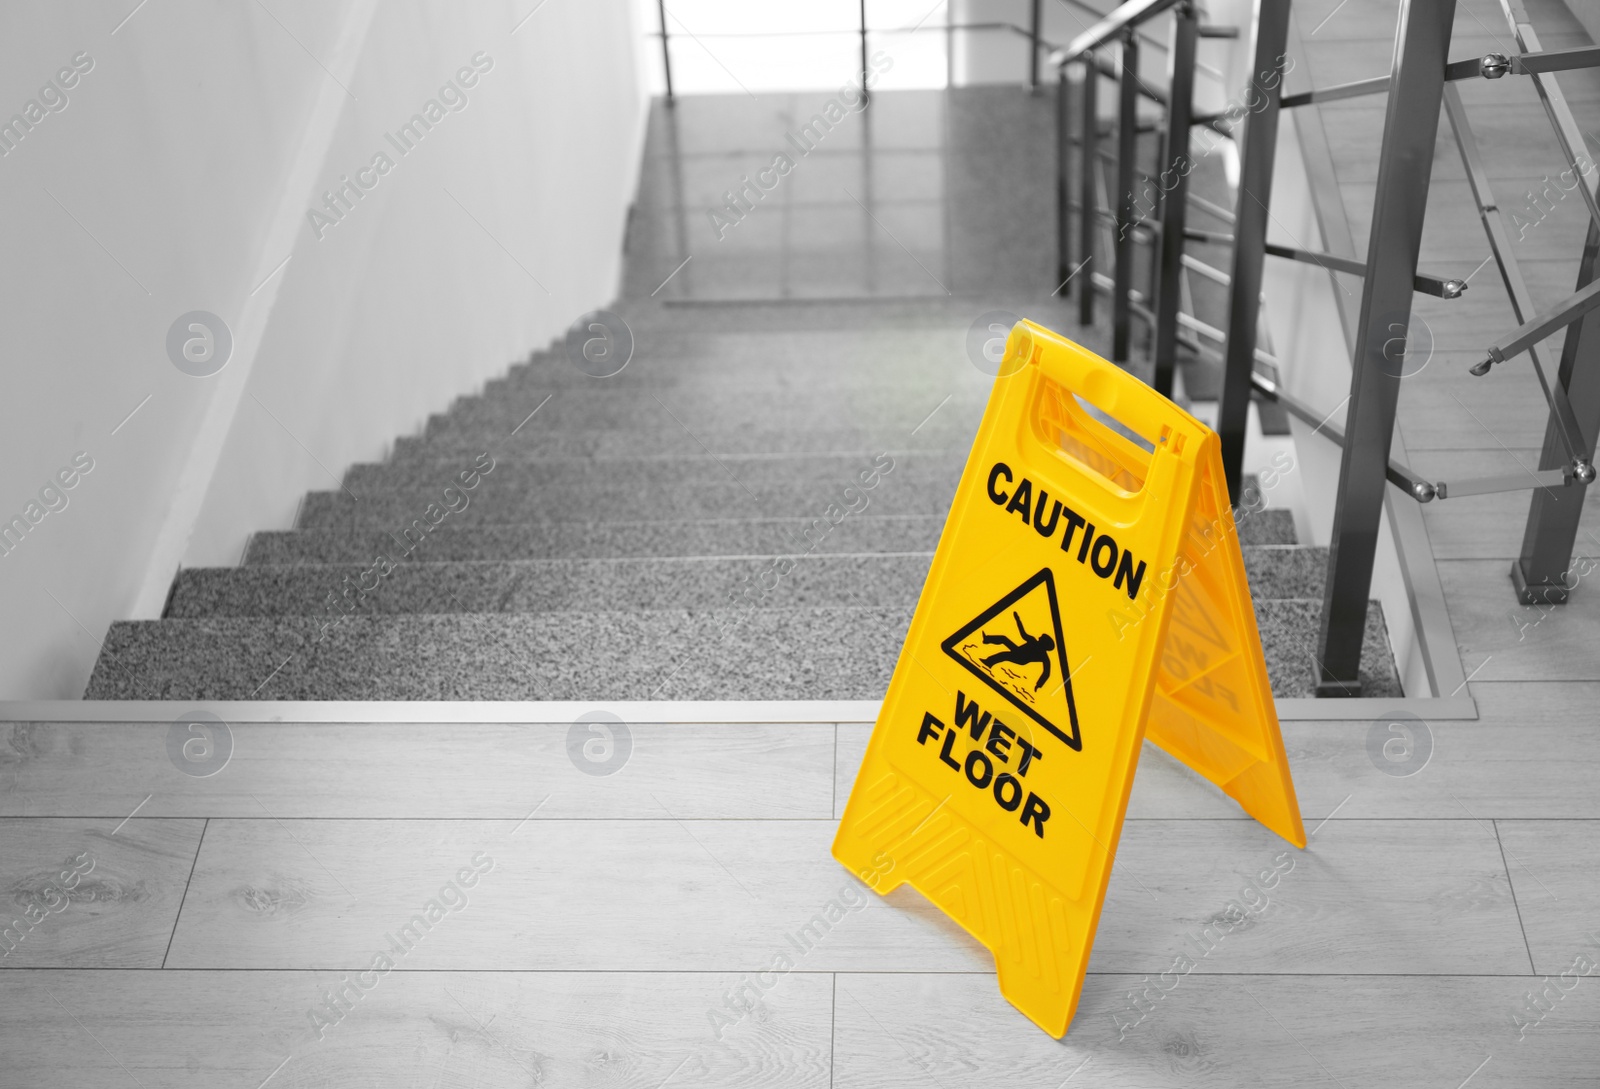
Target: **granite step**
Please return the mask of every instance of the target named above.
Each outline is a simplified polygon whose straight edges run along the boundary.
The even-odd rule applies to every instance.
[[[1241,545],[1275,545],[1288,546],[1295,545],[1298,539],[1292,512],[1285,509],[1268,508],[1250,511],[1237,519],[1237,527]]]
[[[636,336],[679,333],[692,336],[728,332],[802,332],[814,330],[849,330],[870,333],[901,331],[921,333],[931,329],[965,329],[980,315],[1001,308],[1069,336],[1096,335],[1100,330],[1077,326],[1077,300],[1049,294],[1048,289],[965,292],[947,296],[913,298],[755,300],[714,302],[675,299],[621,298],[607,308],[627,321]]]
[[[892,391],[909,387],[947,386],[954,389],[988,389],[993,377],[974,366],[965,354],[964,334],[951,333],[943,344],[910,356],[905,351],[888,363],[874,358],[873,354],[842,355],[820,347],[815,353],[772,361],[765,357],[778,354],[760,342],[771,339],[773,349],[784,342],[777,337],[740,338],[742,360],[686,356],[635,358],[619,373],[601,379],[580,372],[564,357],[535,356],[536,362],[519,364],[505,374],[488,380],[477,393],[461,395],[450,408],[494,402],[503,397],[590,392],[689,397],[693,398],[725,391],[750,395],[836,391]]]
[[[693,427],[667,418],[665,425],[544,429],[540,415],[513,435],[496,433],[496,439],[486,442],[480,430],[437,426],[432,433],[396,438],[385,463],[396,464],[429,459],[451,459],[469,462],[485,451],[498,460],[581,458],[658,457],[753,455],[804,455],[855,451],[870,455],[887,449],[891,452],[964,453],[969,450],[981,418],[981,409],[950,413],[948,407],[911,424],[820,424],[805,428],[771,425],[756,419],[745,425],[696,422]]]
[[[824,608],[693,612],[682,610],[524,615],[436,615],[350,618],[340,625],[306,618],[222,618],[114,623],[85,696],[94,699],[512,700],[739,699],[860,699],[881,697],[911,616],[908,609]]]
[[[513,700],[735,699],[739,700],[881,699],[907,630],[910,608],[826,608],[657,610],[589,613],[354,616],[340,623],[304,618],[226,618],[114,622],[85,695],[90,699]],[[1313,695],[1319,602],[1265,600],[1255,607],[1275,696],[1302,697]],[[1370,611],[1360,674],[1368,696],[1399,696],[1400,690],[1377,602]]]
[[[515,462],[500,466],[471,491],[447,490],[451,477],[441,474],[432,485],[368,488],[354,495],[344,491],[307,493],[296,520],[298,528],[379,528],[398,535],[432,518],[455,525],[519,525],[579,521],[596,523],[717,519],[808,514],[810,522],[851,515],[867,520],[891,515],[945,517],[964,466],[958,458],[906,458],[867,489],[850,475],[808,476],[786,473],[781,463],[760,459],[719,459],[727,465],[720,481],[709,472],[681,482],[659,485],[636,479],[546,483],[538,477],[544,466],[523,473]],[[1241,543],[1294,544],[1296,535],[1290,512],[1266,509],[1249,514],[1240,521]],[[458,505],[465,503],[458,511],[445,511],[448,501]],[[873,464],[861,460],[859,473]]]
[[[914,375],[976,382],[986,377],[967,356],[967,324],[914,330],[875,331],[826,329],[773,332],[652,332],[634,329],[632,354],[619,372],[601,379],[580,368],[562,344],[534,353],[491,382],[488,388],[503,390],[537,386],[667,387],[710,386],[726,383],[752,388],[774,388],[822,380],[847,384],[903,380]]]
[[[970,421],[974,433],[988,398],[988,386],[918,379],[894,387],[881,384],[848,388],[820,384],[775,390],[752,390],[727,387],[688,392],[643,390],[623,387],[566,389],[534,388],[512,395],[464,401],[446,413],[429,416],[422,433],[427,439],[464,435],[482,443],[481,449],[494,449],[530,427],[547,432],[580,431],[596,428],[682,430],[698,435],[703,428],[753,426],[798,433],[837,427],[859,428],[903,442],[925,419],[947,413]]]
[[[455,562],[666,557],[771,556],[792,554],[811,519],[713,519],[642,522],[550,522],[539,524],[467,526],[446,522],[432,529],[411,558],[423,562]],[[369,565],[380,555],[399,561],[408,546],[382,529],[305,529],[257,533],[251,538],[243,561],[246,565],[351,564]],[[945,519],[941,516],[883,516],[867,519],[849,517],[824,532],[813,530],[818,553],[929,552],[936,546]]]
[[[877,476],[873,459],[841,457],[828,464],[812,459],[792,464],[780,459],[746,458],[684,460],[682,477],[660,481],[653,462],[600,462],[510,463],[497,467],[468,493],[452,487],[453,475],[417,473],[414,484],[363,488],[359,491],[311,492],[304,499],[296,524],[304,528],[372,526],[398,533],[453,501],[461,509],[435,519],[456,524],[522,524],[561,521],[608,522],[775,516],[826,518],[831,510],[856,510],[863,519],[889,515],[944,515],[958,483],[963,461],[954,457],[904,457]],[[871,487],[861,484],[862,472],[872,477]]]
[[[182,619],[222,616],[336,616],[352,610],[364,615],[589,612],[647,609],[714,609],[728,605],[767,608],[835,606],[914,606],[922,592],[932,552],[808,555],[798,541],[787,556],[535,560],[452,563],[424,562],[280,565],[185,569],[177,575],[164,617]],[[1245,564],[1254,600],[1307,599],[1320,595],[1326,550],[1273,547],[1244,549]]]
[[[1255,600],[1292,599],[1322,601],[1327,571],[1328,548],[1321,546],[1304,546],[1280,544],[1253,544],[1245,541],[1252,524],[1248,521],[1241,528],[1242,551],[1251,593]]]
[[[714,609],[726,606],[785,607],[915,605],[926,577],[932,553],[805,555],[798,541],[791,556],[501,561],[470,563],[402,563],[383,575],[388,566],[325,565],[192,568],[179,573],[165,615],[189,619],[211,616],[326,616],[352,609],[363,614],[604,612],[646,609]]]
[[[552,559],[785,555],[795,551],[795,537],[811,525],[811,519],[706,519],[690,521],[551,522],[517,525],[461,525],[449,520],[431,530],[410,559],[426,562],[506,561]],[[398,562],[409,546],[384,528],[342,528],[261,532],[252,536],[242,562],[247,565],[352,564],[369,565],[380,555]],[[944,516],[879,516],[868,519],[849,517],[827,531],[817,548],[817,553],[928,552],[936,547],[944,522]],[[1291,545],[1295,539],[1292,517],[1285,511],[1264,511],[1239,523],[1241,545]],[[1325,568],[1325,559],[1310,562],[1310,569]]]
[[[447,457],[421,457],[404,462],[358,463],[347,468],[342,485],[361,500],[377,493],[415,491],[431,493],[453,482],[463,470],[471,473],[466,483],[476,491],[474,476],[485,486],[581,488],[607,484],[652,488],[744,482],[752,487],[815,482],[822,486],[860,482],[884,486],[899,473],[960,472],[966,458],[953,452],[870,449],[860,450],[723,456],[704,453],[673,456],[544,459],[494,456],[480,462]]]

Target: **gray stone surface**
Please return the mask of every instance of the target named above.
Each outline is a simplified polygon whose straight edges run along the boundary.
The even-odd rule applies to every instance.
[[[820,423],[804,428],[777,425],[764,420],[728,424],[712,421],[689,428],[668,419],[665,425],[544,429],[536,421],[497,444],[486,443],[479,431],[442,428],[431,434],[396,438],[388,462],[396,465],[418,460],[443,459],[465,463],[487,451],[498,461],[534,460],[558,458],[704,456],[708,451],[718,456],[793,454],[805,455],[854,450],[870,455],[888,449],[892,452],[964,452],[969,449],[981,416],[981,408],[951,412],[947,406],[918,428],[919,421],[906,425]]]
[[[656,328],[637,322],[628,323],[635,345],[623,370],[606,378],[591,377],[576,366],[563,347],[535,354],[485,386],[485,394],[528,389],[638,389],[642,390],[734,388],[756,390],[803,388],[822,382],[843,386],[938,380],[977,385],[983,377],[967,357],[965,341],[968,325],[980,314],[966,301],[945,320],[925,327],[885,329],[838,329],[823,325],[785,331],[781,339],[768,331],[718,330],[709,326],[703,311],[697,328]]]
[[[785,147],[784,134],[820,107],[823,94],[720,96],[653,111],[640,188],[641,207],[630,233],[626,294],[686,299],[925,295],[937,297],[998,290],[1031,291],[1054,288],[1054,187],[1038,181],[1054,178],[1053,96],[1018,94],[1015,87],[973,87],[955,91],[888,91],[875,96],[867,142],[861,117],[847,119],[822,153],[799,160],[786,184],[718,242],[706,214],[732,180]],[[684,245],[696,260],[660,289],[663,280],[681,260]],[[857,198],[870,204],[881,228],[863,216]],[[863,189],[868,175],[882,180]]]
[[[236,568],[192,568],[179,572],[165,615],[176,619],[215,616],[328,616],[354,610],[363,614],[542,612],[719,607],[740,602],[762,607],[915,605],[925,580],[936,537],[920,542],[931,547],[908,553],[875,551],[833,556],[789,538],[777,555],[546,559],[440,562],[390,549],[385,562],[257,564]],[[1327,550],[1248,546],[1242,551],[1253,595],[1259,601],[1278,599],[1319,600]]]
[[[1300,547],[1288,545],[1246,545],[1242,549],[1247,574],[1252,591],[1257,598],[1322,600],[1329,551],[1324,547]]]
[[[1322,603],[1320,597],[1316,600],[1257,601],[1255,610],[1269,676],[1276,697],[1314,697],[1317,678],[1316,655]],[[1363,697],[1399,697],[1403,694],[1383,619],[1381,604],[1374,599],[1369,604],[1360,668]]]
[[[1239,519],[1237,525],[1241,545],[1294,545],[1297,541],[1292,512],[1280,509],[1268,509],[1253,512]]]
[[[679,463],[682,479],[654,477],[654,469],[629,473],[621,462],[510,464],[499,466],[467,495],[465,508],[443,516],[439,524],[520,524],[559,521],[635,521],[741,517],[824,518],[831,507],[857,506],[863,519],[885,515],[944,515],[964,465],[958,458],[901,459],[868,490],[861,489],[856,475],[873,468],[871,457],[845,457],[823,465],[811,461],[798,466],[774,459],[709,459]],[[427,515],[430,504],[443,510],[450,473],[444,464],[430,485],[427,474],[404,469],[417,483],[403,487],[308,493],[296,522],[300,528],[376,527],[398,533]],[[556,466],[584,466],[567,474]],[[616,474],[606,472],[608,464],[616,464]]]
[[[398,565],[319,565],[189,569],[179,573],[166,615],[177,619],[219,616],[338,616],[353,610],[359,614],[587,612],[735,607],[914,606],[925,578],[932,554],[807,555],[797,542],[794,557],[497,561],[470,563],[405,562]]]
[[[217,618],[113,623],[85,696],[96,699],[511,700],[730,699],[878,699],[883,695],[911,616],[908,608],[728,609],[701,611],[674,610],[590,613],[356,616],[339,623],[300,618]],[[1313,695],[1317,603],[1266,600],[1255,607],[1275,696]],[[1394,665],[1375,602],[1363,655],[1362,678],[1368,695],[1399,695]]]
[[[771,556],[795,552],[795,536],[809,526],[809,519],[705,519],[692,521],[586,523],[568,522],[514,525],[464,526],[445,522],[431,531],[410,558],[427,562],[556,559],[607,559],[640,557]],[[355,563],[369,565],[379,554],[399,562],[408,546],[382,530],[306,529],[294,531],[258,533],[251,538],[244,563],[278,565]],[[825,533],[819,528],[812,538],[820,537],[819,554],[877,552],[927,552],[935,549],[944,521],[943,516],[886,516],[869,519],[848,517]]]
[[[861,699],[881,697],[904,637],[910,610],[854,608],[488,615],[357,617],[330,628],[319,642],[311,641],[322,628],[314,619],[217,619],[114,623],[85,696],[92,699],[472,700],[768,699]]]
[[[423,434],[430,439],[471,431],[488,451],[511,442],[518,427],[552,431],[648,428],[688,430],[692,434],[711,426],[761,425],[800,432],[839,427],[869,427],[897,445],[910,439],[912,430],[934,410],[966,409],[965,419],[980,415],[988,397],[988,387],[921,376],[897,385],[861,384],[840,389],[814,384],[775,389],[724,387],[689,391],[667,390],[655,391],[621,387],[570,389],[533,388],[490,401],[465,401],[428,420]]]
[[[585,489],[606,485],[655,489],[744,483],[752,488],[814,484],[823,488],[870,483],[872,492],[885,490],[900,478],[941,478],[960,474],[967,453],[868,450],[772,455],[710,455],[703,452],[682,456],[495,460],[494,467],[471,492],[473,498],[493,487],[525,492],[539,487]],[[451,458],[419,458],[396,464],[356,464],[346,471],[343,485],[361,501],[386,492],[429,494],[455,482],[454,476],[474,463]],[[889,455],[880,465],[876,460],[880,452]]]

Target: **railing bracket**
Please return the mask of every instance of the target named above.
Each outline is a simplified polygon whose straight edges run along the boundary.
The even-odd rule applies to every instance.
[[[1509,73],[1512,67],[1509,57],[1502,53],[1496,52],[1490,52],[1483,56],[1479,63],[1479,72],[1483,79],[1498,79]]]

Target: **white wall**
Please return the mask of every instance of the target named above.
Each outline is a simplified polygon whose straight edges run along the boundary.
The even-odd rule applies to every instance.
[[[440,0],[280,0],[224,6],[189,0],[5,7],[0,14],[0,121],[55,93],[39,89],[76,55],[89,54],[66,102],[0,157],[0,198],[7,227],[0,276],[6,299],[0,410],[0,521],[40,514],[38,491],[81,450],[95,466],[0,559],[0,698],[64,698],[80,694],[110,620],[156,615],[177,564],[234,564],[249,531],[288,527],[302,492],[333,487],[346,464],[381,456],[389,443],[616,294],[625,211],[636,181],[646,104],[638,70],[638,30],[631,3],[548,0],[512,34],[535,0],[453,5]],[[236,341],[228,365],[208,379],[182,374],[167,357],[167,329],[180,314],[200,309],[221,316]],[[459,108],[404,157],[384,141],[480,51],[493,61]],[[396,166],[319,242],[305,216],[327,190],[385,149]]]

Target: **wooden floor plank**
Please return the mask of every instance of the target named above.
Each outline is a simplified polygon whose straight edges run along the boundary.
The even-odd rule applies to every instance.
[[[456,970],[755,970],[789,949],[808,971],[854,970],[993,971],[990,955],[909,886],[881,899],[866,892],[829,857],[834,821],[533,821],[514,834],[509,822],[212,821],[168,962],[172,968],[335,968],[360,966],[394,937],[407,946],[407,967]],[[1154,971],[1237,900],[1249,908],[1263,898],[1247,889],[1262,870],[1293,868],[1216,961],[1232,971],[1381,972],[1525,971],[1527,959],[1497,843],[1476,822],[1336,820],[1301,854],[1250,821],[1138,821],[1126,826],[1091,963],[1101,971]],[[474,859],[491,867],[463,897],[440,888]],[[405,936],[398,931],[436,895],[442,907],[432,925]]]
[[[685,819],[827,817],[832,803],[833,725],[630,725],[627,739],[615,730],[610,756],[597,747],[586,758],[582,745],[604,741],[590,731],[562,725],[412,724],[233,724],[233,756],[220,772],[202,779],[182,773],[168,758],[165,723],[37,723],[1,725],[19,758],[0,764],[0,815],[124,816],[148,794],[141,816],[332,817],[523,817],[538,804],[541,816],[661,817],[665,811]],[[614,773],[593,775],[624,754],[626,758]]]
[[[1497,682],[1473,680],[1469,686],[1479,709],[1478,724],[1510,726],[1520,729],[1552,726],[1591,729],[1596,727],[1595,707],[1600,706],[1600,684],[1586,681],[1562,682]],[[1551,764],[1570,758],[1578,754],[1547,748],[1549,742],[1530,746],[1547,755]],[[1582,792],[1573,790],[1565,793],[1570,800],[1578,800]],[[1508,812],[1505,816],[1519,816]]]
[[[1381,752],[1391,733],[1377,709],[1371,721],[1287,722],[1282,727],[1300,807],[1308,827],[1334,813],[1336,819],[1600,818],[1600,792],[1591,788],[1600,772],[1600,727],[1591,711],[1600,701],[1600,683],[1541,684],[1473,682],[1470,689],[1479,702],[1478,722],[1425,722],[1430,750],[1417,770],[1401,775],[1411,764],[1390,762]],[[1150,743],[1145,744],[1127,810],[1127,820],[1250,819],[1230,798]],[[837,806],[842,815],[871,727],[853,724],[840,726]],[[1372,734],[1378,735],[1376,758],[1367,748]]]
[[[1600,569],[1584,580],[1567,604],[1558,606],[1523,606],[1516,604],[1509,576],[1509,563],[1493,560],[1450,560],[1437,565],[1464,667],[1479,680],[1520,680],[1571,681],[1600,679],[1600,596],[1583,583],[1600,579]]]
[[[1253,822],[1143,821],[1126,825],[1091,963],[1098,970],[1160,972],[1182,950],[1213,949],[1200,963],[1202,972],[1416,972],[1450,974],[1526,971],[1526,954],[1494,836],[1472,822],[1335,820],[1322,825],[1304,852],[1298,852]],[[1226,932],[1230,904],[1248,920],[1242,927]],[[1215,941],[1206,930],[1217,925],[1227,936]],[[1465,939],[1472,950],[1452,949],[1452,942]]]
[[[1413,773],[1402,749],[1392,764],[1383,754],[1383,745],[1395,735],[1381,715],[1370,722],[1325,724],[1321,732],[1311,723],[1289,725],[1288,753],[1308,825],[1336,812],[1335,821],[1370,817],[1456,819],[1507,817],[1600,817],[1600,794],[1587,786],[1600,771],[1600,725],[1576,717],[1561,725],[1526,725],[1513,729],[1481,723],[1422,722],[1431,752],[1419,752],[1415,759],[1424,761]]]
[[[950,975],[840,975],[837,982],[834,1075],[835,1089],[985,1089],[996,1086],[1036,1089],[1195,1087],[1288,1086],[1340,1087],[1423,1086],[1515,1089],[1593,1086],[1600,1055],[1600,979],[1592,980],[1521,1040],[1510,1016],[1526,989],[1528,979],[1201,976],[1167,976],[1167,980],[1092,975],[1086,983],[1075,1020],[1063,1041],[1052,1040],[1002,1000],[991,979]],[[1122,1039],[1121,1025],[1139,1021],[1128,995],[1168,985],[1171,994],[1148,1001],[1150,1015]]]
[[[1419,257],[1431,272],[1464,278],[1490,252],[1471,191],[1465,180],[1442,179],[1429,185],[1429,201]],[[1567,259],[1580,250],[1587,213],[1577,197],[1531,205],[1540,217],[1524,234],[1519,224],[1513,237],[1512,251],[1518,260]],[[1339,185],[1359,252],[1363,254],[1369,239],[1375,195],[1375,183],[1354,181]],[[1529,172],[1522,187],[1506,182],[1495,184],[1496,197],[1504,211],[1521,213],[1531,207],[1525,192],[1530,186],[1543,193],[1543,172]],[[1468,295],[1457,301],[1456,311],[1471,320],[1471,300],[1497,291],[1493,269],[1486,269],[1473,278]],[[1548,124],[1535,106],[1529,122],[1543,126]],[[1441,266],[1454,261],[1467,263],[1459,274]],[[1589,118],[1599,112],[1592,104],[1587,109]],[[1465,99],[1469,85],[1458,83]]]
[[[1403,382],[1399,400],[1399,428],[1410,450],[1462,451],[1466,450],[1507,451],[1537,450],[1541,446],[1549,410],[1529,367],[1516,363],[1483,379],[1472,380],[1466,369],[1486,357],[1485,351],[1438,354],[1425,371]],[[1446,470],[1435,474],[1446,479],[1463,476],[1461,472]]]
[[[213,820],[168,963],[174,967],[342,967],[365,962],[433,898],[456,901],[456,894],[439,891],[476,857],[493,868],[465,891],[467,906],[446,911],[408,954],[407,965],[440,969],[593,970],[751,970],[765,966],[798,935],[808,971],[839,964],[927,964],[938,970],[986,970],[993,961],[934,906],[908,895],[892,909],[865,891],[829,854],[834,821],[573,821],[536,818],[517,830],[515,822],[294,822],[291,829],[269,821]],[[799,931],[836,904],[814,941]]]
[[[73,1086],[79,1089],[216,1089],[220,1086],[281,1089],[428,1089],[479,1086],[708,1086],[824,1089],[829,1085],[832,977],[796,972],[778,977],[757,1008],[715,1037],[708,1011],[724,1008],[725,996],[742,982],[737,976],[708,973],[445,973],[394,971],[361,974],[370,984],[340,1021],[316,1035],[310,1014],[342,980],[341,974],[301,972],[19,972],[8,975],[0,1019],[6,1086]]]
[[[1520,916],[1537,972],[1554,976],[1572,968],[1578,953],[1600,966],[1600,822],[1580,820],[1543,820],[1535,821],[1498,821],[1497,827],[1517,897]],[[1600,993],[1600,973],[1584,984]],[[1559,985],[1563,993],[1572,994],[1570,977]]]
[[[56,967],[159,968],[163,962],[205,823],[201,820],[150,820],[131,822],[117,831],[109,821],[65,819],[4,819],[0,821],[0,928],[0,968]]]

